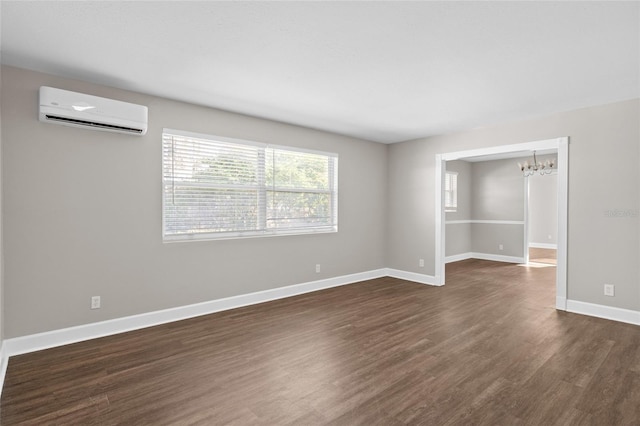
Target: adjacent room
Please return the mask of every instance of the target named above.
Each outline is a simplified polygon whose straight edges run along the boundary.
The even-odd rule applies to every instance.
[[[468,157],[447,162],[445,166],[444,200],[445,224],[445,264],[472,258],[522,264],[542,264],[555,265],[557,256],[558,214],[558,196],[564,197],[564,193],[558,191],[558,169],[557,152],[551,151],[544,155],[536,155],[535,149],[531,157],[521,157],[521,153],[502,153],[493,155]],[[513,172],[517,164],[522,173]]]
[[[640,2],[357,2],[1,1],[0,6],[0,424],[245,425],[491,425],[640,424]]]

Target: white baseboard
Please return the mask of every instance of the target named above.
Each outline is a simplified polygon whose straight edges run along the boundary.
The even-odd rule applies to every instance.
[[[566,311],[567,309],[567,299],[564,297],[562,297],[556,296],[556,309],[559,310]]]
[[[445,257],[445,263],[450,263],[465,260],[470,259],[473,257],[471,252],[466,252],[468,253],[462,253]]]
[[[538,243],[530,242],[529,245],[530,248],[536,248],[549,249],[553,249],[557,250],[557,244],[547,243]]]
[[[494,261],[512,263],[519,263],[517,264],[525,263],[524,257],[520,257],[510,256],[491,254],[472,252],[470,257],[477,259]]]
[[[601,318],[627,323],[636,325],[640,325],[640,311],[631,310],[584,302],[569,299],[566,302],[566,311]]]
[[[0,340],[0,396],[1,396],[3,388],[5,378],[8,365],[8,356],[6,352],[6,344]]]
[[[167,323],[236,308],[270,301],[357,282],[387,276],[387,268],[380,269],[304,283],[215,300],[184,306],[125,317],[62,329],[4,340],[3,348],[7,357],[36,351],[97,338]]]
[[[437,283],[436,277],[429,275],[399,270],[390,268],[386,268],[387,274],[385,275],[395,278],[412,281],[418,283],[439,286],[443,285]]]
[[[445,263],[449,263],[464,260],[473,258],[474,259],[486,260],[502,262],[513,263],[524,263],[524,258],[520,257],[508,256],[491,254],[474,252],[468,252],[455,255],[447,256],[445,259]]]

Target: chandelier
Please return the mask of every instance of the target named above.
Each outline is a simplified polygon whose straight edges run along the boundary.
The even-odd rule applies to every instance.
[[[526,161],[522,164],[518,162],[518,166],[523,173],[524,177],[532,176],[537,172],[541,175],[550,174],[554,168],[555,165],[554,160],[547,160],[543,163],[537,161],[536,155],[536,151],[533,151],[533,164]]]

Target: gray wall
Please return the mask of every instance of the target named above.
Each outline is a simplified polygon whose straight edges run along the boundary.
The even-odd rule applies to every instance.
[[[433,275],[435,250],[434,189],[435,154],[566,136],[570,136],[568,293],[570,299],[638,310],[640,306],[638,258],[640,258],[638,214],[612,215],[612,211],[638,212],[640,196],[640,178],[637,166],[640,155],[639,99],[461,133],[427,138],[387,146],[328,133],[3,66],[1,115],[2,216],[5,264],[4,277],[4,320],[5,338],[24,335],[336,276],[386,267]],[[161,130],[166,127],[336,152],[340,155],[339,202],[339,233],[331,234],[163,244],[161,236]],[[41,84],[149,105],[150,132],[142,138],[56,126],[37,121],[37,91]],[[102,295],[103,309],[90,311],[89,297]],[[616,284],[615,298],[602,296],[602,283]],[[322,274],[314,274],[315,263],[322,263]],[[425,268],[417,267],[419,258],[425,259]]]
[[[472,220],[495,220],[518,221],[524,220],[524,179],[517,166],[518,159],[505,159],[501,160],[478,162],[472,163],[472,181],[471,190]]]
[[[458,172],[457,182],[458,188],[458,206],[456,212],[445,212],[446,221],[467,221],[472,218],[471,191],[471,163],[460,160],[456,161],[450,161],[446,163],[447,171]],[[446,256],[471,252],[471,223],[456,223],[454,224],[446,224],[446,230],[445,235],[446,239],[445,250]]]
[[[534,119],[473,130],[468,132],[426,138],[390,145],[389,151],[389,235],[387,252],[389,268],[434,275],[435,239],[435,154],[569,136],[569,188],[568,271],[568,299],[636,310],[640,308],[639,276],[638,261],[640,257],[638,215],[612,216],[606,213],[615,209],[635,212],[639,210],[640,181],[638,162],[640,155],[640,100],[636,99],[617,103],[571,111]],[[603,283],[616,284],[616,297],[607,297],[603,295]],[[425,258],[425,268],[416,268],[416,258]]]
[[[387,145],[380,144],[274,122],[5,66],[2,71],[3,157],[5,272],[6,323],[8,338],[120,317],[385,267],[385,241],[387,186]],[[161,223],[161,131],[165,127],[339,153],[339,233],[162,244]],[[147,105],[149,109],[149,131],[144,137],[105,133],[38,122],[38,87],[45,85]],[[91,295],[102,296],[102,310],[89,310],[89,304]],[[315,263],[322,264],[322,273],[315,274]]]
[[[524,256],[524,225],[518,224],[472,223],[471,226],[471,244],[472,252],[477,253],[516,257],[521,258]],[[498,249],[500,245],[504,246],[502,250]]]
[[[528,178],[529,184],[529,244],[535,243],[542,244],[557,244],[557,176],[556,173],[544,176],[534,175]]]
[[[471,188],[472,220],[519,221],[524,221],[524,179],[517,167],[518,159],[498,160],[472,163],[472,183]],[[524,257],[524,225],[516,224],[500,224],[472,223],[471,228],[471,252],[518,257]],[[504,250],[498,249],[501,244]]]

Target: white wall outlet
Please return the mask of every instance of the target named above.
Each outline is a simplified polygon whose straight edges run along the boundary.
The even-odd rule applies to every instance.
[[[424,259],[419,259],[419,267],[424,267]]]
[[[322,272],[321,271],[321,266],[320,264],[316,264],[315,268],[315,272],[318,273]]]
[[[92,296],[91,299],[91,309],[100,309],[101,305],[101,300],[100,296]]]
[[[607,296],[612,296],[612,298],[615,294],[615,292],[614,285],[610,284],[604,284],[604,295]]]
[[[551,240],[552,239],[552,235],[548,235],[548,239]]]
[[[503,244],[499,244],[499,250],[502,250],[500,251],[504,250],[504,248]]]

